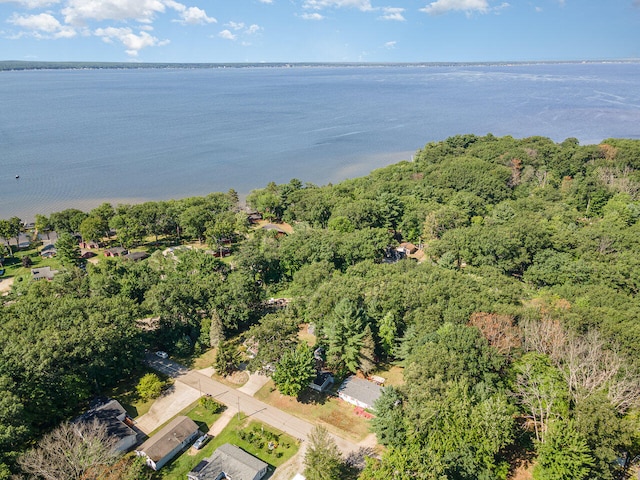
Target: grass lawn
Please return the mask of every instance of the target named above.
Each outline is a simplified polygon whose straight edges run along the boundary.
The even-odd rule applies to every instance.
[[[192,368],[198,370],[206,368],[211,367],[214,361],[216,356],[217,348],[213,348],[208,350],[199,356],[193,358],[191,365]]]
[[[356,415],[354,406],[345,402],[330,394],[323,394],[307,389],[301,394],[300,400],[280,394],[274,386],[273,381],[269,380],[267,384],[258,391],[254,397],[277,408],[281,409],[291,414],[314,423],[324,425],[328,430],[357,442],[365,438],[370,433],[370,421]]]
[[[297,440],[267,425],[244,418],[239,419],[235,415],[220,435],[214,438],[199,451],[189,447],[183,453],[154,475],[153,479],[183,480],[189,471],[205,458],[211,456],[214,450],[223,444],[228,443],[236,445],[269,464],[272,469],[281,465],[293,456],[297,451],[299,447]],[[273,441],[275,446],[272,453],[268,449],[268,441]],[[197,421],[192,415],[193,409],[187,415]]]
[[[403,370],[404,370],[402,366],[391,364],[380,364],[376,370],[371,374],[380,376],[385,378],[384,386],[399,386],[404,384]]]
[[[6,257],[3,261],[5,272],[2,278],[17,277],[25,275],[30,275],[31,268],[39,268],[47,266],[50,266],[52,270],[58,270],[62,269],[61,263],[56,258],[42,258],[39,254],[38,248],[31,248],[17,251],[14,251],[14,257]],[[22,266],[22,257],[29,256],[32,262],[32,266],[26,268]]]
[[[311,347],[316,346],[316,336],[308,332],[308,324],[302,324],[299,326],[298,339],[302,342],[304,342]]]

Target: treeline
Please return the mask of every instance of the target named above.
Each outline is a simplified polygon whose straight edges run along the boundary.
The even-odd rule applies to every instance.
[[[581,146],[572,138],[558,144],[548,139],[462,135],[424,146],[412,160],[374,171],[368,176],[321,187],[294,180],[251,192],[246,201],[269,220],[290,222],[295,228],[291,234],[249,229],[247,215],[239,210],[236,192],[175,201],[100,207],[88,213],[70,210],[35,219],[38,232],[79,233],[86,240],[108,240],[129,247],[145,243],[207,242],[213,249],[230,240],[236,243],[229,264],[199,250],[179,250],[165,256],[159,251],[140,263],[105,258],[83,271],[71,268],[48,283],[18,282],[0,310],[0,446],[5,464],[12,466],[24,443],[79,411],[93,395],[103,392],[134,369],[146,348],[159,348],[181,356],[196,353],[241,335],[260,344],[252,369],[274,368],[282,388],[295,395],[295,382],[284,370],[307,370],[309,351],[297,345],[297,324],[314,323],[319,345],[324,347],[327,367],[340,374],[373,371],[380,362],[400,362],[405,368],[405,386],[387,390],[376,407],[374,426],[380,442],[388,447],[380,460],[370,460],[361,478],[505,479],[518,459],[537,457],[536,478],[615,478],[640,451],[637,416],[640,395],[638,341],[639,235],[640,141],[609,139],[599,145]],[[403,240],[423,246],[420,264],[412,259],[384,262],[386,252]],[[265,299],[278,295],[292,298],[288,308],[276,314],[265,306]]]

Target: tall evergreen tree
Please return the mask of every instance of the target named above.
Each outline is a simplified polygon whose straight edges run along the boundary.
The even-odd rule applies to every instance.
[[[309,442],[304,460],[305,469],[304,473],[306,480],[335,480],[341,478],[343,464],[339,451],[335,442],[326,429],[320,426],[316,426],[313,431],[309,434],[308,441]]]

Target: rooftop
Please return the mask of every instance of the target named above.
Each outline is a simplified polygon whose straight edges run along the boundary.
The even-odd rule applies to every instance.
[[[374,402],[379,398],[382,393],[382,388],[378,385],[372,382],[353,376],[349,376],[338,389],[338,393],[345,395],[371,406],[373,406]]]
[[[212,456],[207,459],[205,464],[200,463],[193,471],[189,472],[188,478],[195,480],[217,480],[223,471],[228,477],[234,480],[254,480],[258,474],[267,468],[268,464],[262,461],[234,445],[227,443],[216,449]]]
[[[175,447],[191,436],[198,428],[197,424],[191,419],[185,416],[178,416],[157,433],[142,444],[136,451],[145,453],[148,458],[157,463],[168,454],[173,451]]]

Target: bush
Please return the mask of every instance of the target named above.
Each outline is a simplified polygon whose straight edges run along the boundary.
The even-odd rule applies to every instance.
[[[146,400],[154,399],[160,396],[165,385],[165,383],[154,373],[146,373],[141,379],[136,387],[136,390],[141,399]]]
[[[216,401],[212,397],[206,396],[199,398],[200,405],[210,412],[214,414],[220,413],[224,408],[224,406]]]

